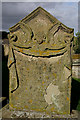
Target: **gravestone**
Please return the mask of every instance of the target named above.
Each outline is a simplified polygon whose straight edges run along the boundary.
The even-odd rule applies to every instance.
[[[15,25],[8,30],[10,30],[9,39],[9,56],[8,60],[9,74],[9,82],[10,80],[9,87],[9,100],[10,98],[9,104],[9,108],[15,110],[26,110],[30,112],[45,112],[45,114],[70,114],[70,108],[71,88],[71,49],[73,38],[73,34],[74,30],[66,26],[59,21],[42,8],[40,7],[39,7],[31,13]]]

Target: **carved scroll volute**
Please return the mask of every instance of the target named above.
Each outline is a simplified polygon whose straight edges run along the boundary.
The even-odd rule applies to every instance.
[[[11,88],[10,86],[10,92],[11,92],[15,91],[18,87],[19,85],[19,83],[18,80],[19,82],[18,78],[16,66],[16,61],[14,53],[13,44],[14,43],[18,40],[18,38],[16,34],[10,32],[10,34],[8,34],[9,44],[9,49],[8,62],[8,67],[11,71],[12,69],[14,74],[11,74],[11,72],[9,77],[12,78],[12,83],[10,80],[10,84]]]
[[[27,43],[27,41],[31,41],[31,39],[34,43],[34,41],[39,44],[40,44],[46,41],[47,37],[47,35],[45,35],[45,31],[44,31],[40,29],[39,28],[35,34],[35,31],[31,31],[33,30],[26,24],[21,22],[19,23],[20,27],[24,33],[26,41]]]
[[[33,36],[33,33],[31,28],[26,24],[22,22],[19,22],[19,25],[22,30],[24,33],[26,42],[28,41],[32,41],[31,40]]]
[[[64,46],[65,46],[69,44],[70,44],[70,39],[73,39],[70,37],[72,37],[71,33],[68,32],[71,32],[66,29],[68,28],[66,28],[61,24],[56,24],[54,25],[49,29],[48,34],[47,33],[48,39],[47,38],[48,41],[47,42],[54,45],[54,46],[58,45],[61,46],[59,45]]]
[[[32,30],[27,24],[20,22],[18,23],[20,24],[18,24],[22,31],[23,31],[25,39],[26,42],[31,40],[33,36],[33,34]],[[10,43],[15,42],[19,39],[18,38],[17,33],[14,33],[10,32],[9,36],[8,34],[9,41]],[[23,42],[24,42],[24,41],[23,40]]]
[[[58,28],[59,24],[57,24],[53,25],[48,31],[47,36],[47,43],[54,44],[54,35],[56,32]]]
[[[11,33],[9,34],[8,35],[9,43],[12,43],[17,41],[17,39],[18,39],[16,34]]]
[[[9,43],[9,49],[8,62],[8,67],[10,70],[14,70],[13,71],[14,74],[11,74],[11,71],[9,76],[11,78],[9,79],[16,78],[12,80],[12,83],[10,80],[10,84],[11,88],[10,86],[10,92],[11,92],[16,89],[18,85],[17,82],[16,71],[15,67],[16,65],[16,61],[14,57],[13,43],[14,42],[18,41],[17,40],[17,36],[14,34],[10,33],[9,35],[8,33]]]

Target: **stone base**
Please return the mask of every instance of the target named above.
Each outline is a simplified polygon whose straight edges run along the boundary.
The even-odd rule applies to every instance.
[[[0,112],[2,112],[2,119],[4,120],[6,118],[22,118],[20,119],[26,118],[24,119],[28,118],[32,119],[30,118],[34,118],[37,119],[35,118],[45,119],[45,118],[49,120],[49,119],[52,120],[50,119],[55,120],[57,119],[58,120],[58,119],[61,120],[80,120],[78,119],[80,116],[77,114],[80,114],[80,113],[77,112],[79,111],[73,110],[72,111],[71,115],[48,115],[44,113],[38,112],[28,112],[24,110],[25,111],[15,111],[9,110],[9,105],[7,104],[4,108],[3,107],[1,111],[0,109]]]

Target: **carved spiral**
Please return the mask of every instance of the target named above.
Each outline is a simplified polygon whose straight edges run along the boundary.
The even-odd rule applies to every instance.
[[[10,44],[12,42],[16,42],[17,40],[17,36],[15,34],[11,34],[11,32],[8,36],[8,37],[10,41]]]
[[[32,39],[33,33],[31,28],[26,24],[22,22],[19,22],[20,27],[23,31],[28,42],[29,41]]]

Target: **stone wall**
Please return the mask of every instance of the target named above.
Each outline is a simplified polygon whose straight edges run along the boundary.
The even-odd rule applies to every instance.
[[[72,62],[73,60],[72,65],[72,76],[75,78],[79,78],[80,80],[80,54],[74,54],[73,57]]]

